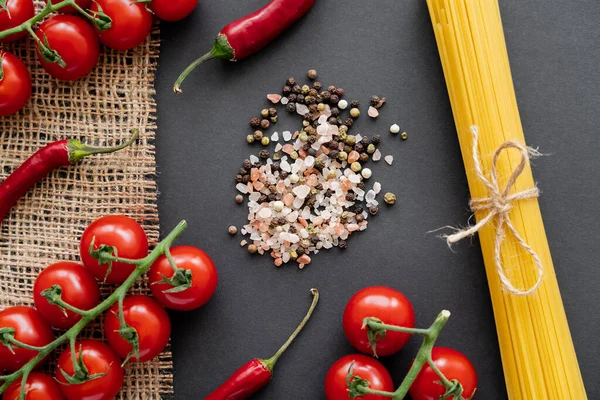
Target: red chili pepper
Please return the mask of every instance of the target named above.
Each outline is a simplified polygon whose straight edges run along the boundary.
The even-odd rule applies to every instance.
[[[319,293],[317,289],[310,289],[313,296],[313,301],[306,315],[301,323],[281,348],[276,352],[274,356],[268,359],[255,359],[245,364],[236,371],[229,379],[213,392],[207,396],[204,400],[242,400],[257,392],[269,383],[272,377],[273,369],[277,361],[304,327],[308,321],[318,302],[319,298]]]
[[[138,131],[134,130],[130,139],[118,146],[111,148],[99,148],[87,146],[76,140],[62,140],[51,143],[36,152],[30,157],[0,184],[0,223],[15,203],[37,182],[47,175],[49,172],[58,167],[76,164],[84,158],[93,154],[110,153],[120,150],[132,144],[136,139],[138,135]]]
[[[188,66],[180,75],[173,88],[174,92],[181,93],[180,87],[185,78],[200,64],[210,59],[217,58],[233,61],[242,59],[260,50],[273,40],[308,12],[315,3],[315,0],[271,0],[269,4],[257,11],[245,17],[239,19],[224,27],[217,36],[211,50]]]

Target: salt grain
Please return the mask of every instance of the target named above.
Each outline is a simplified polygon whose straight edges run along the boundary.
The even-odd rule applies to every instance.
[[[368,110],[368,115],[372,118],[377,118],[379,116],[379,112],[378,111],[375,107],[371,106],[370,106]]]
[[[278,132],[274,132],[271,136],[271,141],[276,142],[279,140],[279,134]]]
[[[247,194],[248,192],[248,187],[247,185],[242,183],[238,183],[236,186],[236,189],[243,194]]]
[[[388,155],[386,156],[385,156],[384,160],[390,165],[392,165],[394,159],[392,155]]]
[[[290,141],[292,137],[292,133],[289,131],[283,131],[282,134],[284,141]]]
[[[298,103],[296,103],[296,111],[299,115],[303,116],[308,113],[309,113],[309,109],[306,105]]]
[[[380,193],[381,189],[381,184],[379,182],[375,182],[373,185],[373,190],[376,194]]]
[[[376,149],[374,153],[373,152],[372,160],[375,161],[375,162],[380,160],[381,158],[381,153],[379,149]]]
[[[253,164],[259,161],[259,158],[254,155],[250,155],[249,160],[250,158],[251,163]]]
[[[292,190],[292,191],[298,198],[302,199],[306,198],[308,194],[309,194],[311,189],[309,186],[305,185],[300,185]]]
[[[280,99],[281,103],[281,104],[286,105],[288,104],[289,100],[287,97],[284,97]]]

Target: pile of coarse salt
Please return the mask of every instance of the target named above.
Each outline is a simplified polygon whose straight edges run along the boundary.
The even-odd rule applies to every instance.
[[[335,246],[345,248],[347,239],[353,232],[366,230],[368,215],[377,213],[379,204],[376,198],[381,189],[381,183],[366,184],[372,172],[364,166],[366,156],[359,160],[360,154],[353,149],[349,154],[343,150],[349,147],[341,137],[346,136],[341,127],[329,123],[330,109],[328,104],[323,111],[313,114],[312,119],[319,121],[311,136],[288,132],[271,135],[271,141],[277,142],[274,156],[263,161],[253,155],[245,163],[247,175],[236,186],[237,190],[248,197],[248,223],[241,230],[242,235],[249,235],[250,245],[260,254],[269,253],[277,266],[295,259],[301,269],[312,261],[310,255]],[[368,142],[368,138],[355,135],[355,143]],[[374,160],[381,158],[379,150],[372,153]],[[308,111],[299,106],[297,113],[304,115]],[[284,144],[279,143],[279,139],[283,139]]]

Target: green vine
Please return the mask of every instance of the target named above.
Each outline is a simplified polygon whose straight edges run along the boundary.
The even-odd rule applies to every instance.
[[[20,342],[14,338],[14,329],[0,327],[0,344],[9,347],[21,347],[39,352],[38,354],[20,369],[8,375],[0,376],[0,382],[4,382],[0,387],[0,395],[15,381],[22,379],[21,385],[20,400],[25,400],[26,395],[25,388],[27,378],[36,365],[58,347],[69,341],[73,359],[74,373],[71,377],[61,370],[60,371],[69,384],[75,384],[101,377],[102,374],[89,375],[86,367],[81,359],[77,359],[76,354],[75,341],[80,332],[91,322],[117,302],[119,303],[121,323],[121,330],[125,327],[135,330],[127,325],[122,317],[122,303],[125,296],[136,280],[149,270],[151,266],[158,258],[166,253],[173,243],[187,227],[186,221],[181,221],[156,248],[143,259],[136,260],[122,259],[103,251],[94,256],[101,261],[117,261],[135,264],[136,268],[126,280],[108,297],[98,305],[92,309],[84,311],[71,306],[61,298],[62,289],[57,285],[44,291],[44,296],[53,304],[81,315],[83,317],[77,323],[54,341],[43,347],[33,347]]]

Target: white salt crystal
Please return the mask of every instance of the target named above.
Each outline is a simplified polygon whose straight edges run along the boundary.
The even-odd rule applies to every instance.
[[[275,142],[277,142],[279,139],[279,134],[278,132],[274,132],[271,137],[271,140]],[[277,149],[276,151],[278,151]]]
[[[267,207],[265,207],[261,209],[258,214],[259,217],[265,219],[271,217],[272,213],[271,209]]]
[[[322,113],[318,119],[318,124],[321,125],[326,123],[328,119],[329,118],[325,115],[323,114]]]
[[[373,152],[372,160],[375,161],[379,161],[381,158],[381,153],[379,149],[376,149],[374,153]]]
[[[353,187],[352,190],[353,191],[359,196],[364,196],[365,192],[361,189],[357,187]]]
[[[289,179],[292,184],[294,184],[298,182],[299,180],[299,176],[295,174],[291,174],[290,176],[289,174]]]
[[[294,222],[296,221],[298,217],[298,212],[296,211],[294,211],[292,212],[286,216],[286,220],[290,222]]]
[[[298,209],[303,205],[304,201],[304,199],[297,197],[296,197],[293,202],[293,207],[297,209]],[[290,222],[292,222],[291,220]]]
[[[292,133],[289,131],[283,131],[282,134],[284,141],[290,141],[292,137]]]
[[[243,194],[247,194],[248,192],[248,187],[247,185],[242,183],[238,183],[235,188]]]
[[[328,131],[329,127],[327,124],[322,124],[317,127],[317,134],[321,135],[325,135]]]
[[[384,160],[390,165],[392,165],[393,161],[393,159],[394,159],[392,155],[388,155],[386,156],[385,156]]]
[[[365,199],[369,202],[373,201],[375,198],[376,194],[373,190],[369,190],[366,194]]]
[[[282,103],[280,104],[287,105],[289,101],[290,100],[286,97],[282,97],[280,101]]]
[[[297,243],[300,239],[298,235],[294,234],[288,234],[288,241],[292,243]]]
[[[309,186],[305,185],[301,185],[296,187],[292,190],[293,192],[298,198],[303,199],[307,197],[311,190]]]
[[[304,165],[307,169],[312,168],[313,165],[315,160],[313,156],[307,156],[304,160]]]
[[[259,158],[254,155],[250,155],[250,158],[249,158],[252,164],[253,164],[259,161]]]
[[[282,254],[282,261],[285,263],[289,262],[290,258],[290,254],[286,252]]]
[[[356,143],[360,142],[362,140],[362,136],[359,134],[358,133],[355,137],[356,141]]]
[[[358,174],[353,173],[348,177],[350,181],[350,182],[355,183],[359,183],[361,180]]]
[[[296,111],[299,115],[303,116],[308,113],[309,113],[309,108],[305,105],[300,103],[296,103]]]
[[[280,167],[282,171],[289,172],[287,173],[291,172],[291,167],[289,163],[285,160],[282,160],[280,163]]]
[[[275,152],[279,152],[282,148],[283,147],[280,143],[276,143],[278,144],[275,147]]]
[[[381,184],[379,182],[375,182],[373,185],[373,192],[374,190],[375,194],[378,194],[381,190]]]
[[[261,195],[261,193],[259,192],[254,192],[249,195],[249,200],[253,202],[254,202],[258,201]]]

